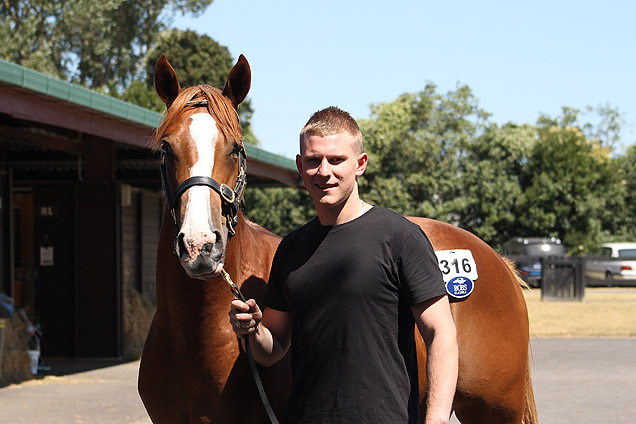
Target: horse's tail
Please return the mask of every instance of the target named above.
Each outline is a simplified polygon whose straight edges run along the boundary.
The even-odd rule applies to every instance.
[[[528,356],[528,360],[526,368],[525,387],[525,392],[524,411],[523,415],[522,424],[538,424],[538,416],[534,396],[532,381],[531,377],[530,356]]]
[[[524,281],[520,276],[520,272],[515,262],[509,258],[505,256],[501,255],[501,258],[510,270],[514,276],[515,279],[522,289],[530,289],[530,288],[529,284]]]
[[[531,355],[528,355],[526,367],[525,386],[524,412],[523,413],[522,424],[538,424],[538,416],[535,401],[531,375]],[[513,261],[508,258],[502,256],[502,258],[514,275],[515,279],[522,289],[529,289],[530,287],[520,276],[518,269]]]

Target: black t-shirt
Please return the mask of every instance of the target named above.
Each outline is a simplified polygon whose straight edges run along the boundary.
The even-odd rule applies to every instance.
[[[444,285],[431,244],[420,228],[392,211],[376,206],[360,217],[339,226],[322,226],[317,218],[287,235],[282,241],[276,253],[265,298],[265,307],[291,312],[292,318],[291,350],[293,385],[286,415],[288,423],[418,423],[418,386],[414,336],[414,321],[410,306],[445,294]]]

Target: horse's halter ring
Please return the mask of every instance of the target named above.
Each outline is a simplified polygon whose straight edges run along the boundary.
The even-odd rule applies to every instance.
[[[222,203],[223,215],[226,219],[226,224],[228,231],[228,239],[235,235],[235,227],[238,222],[238,212],[240,208],[240,203],[246,183],[246,174],[247,162],[245,149],[243,143],[240,143],[238,152],[239,160],[239,172],[236,178],[234,189],[207,176],[195,176],[187,179],[178,185],[173,197],[168,183],[166,167],[166,150],[162,151],[161,166],[160,164],[163,187],[170,210],[173,223],[179,229],[175,209],[181,197],[189,188],[200,185],[209,187],[216,192],[220,196]],[[200,107],[207,107],[207,100],[195,101],[191,100],[185,106]]]

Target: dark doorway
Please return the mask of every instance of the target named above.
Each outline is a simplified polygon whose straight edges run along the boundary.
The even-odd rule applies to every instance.
[[[63,185],[39,186],[33,188],[34,214],[34,301],[36,320],[40,324],[43,335],[41,350],[43,356],[62,357],[70,357],[74,355],[75,303],[75,245],[74,210],[75,188],[73,184]]]

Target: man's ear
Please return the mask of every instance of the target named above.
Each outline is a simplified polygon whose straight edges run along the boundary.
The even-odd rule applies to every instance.
[[[296,165],[299,173],[302,175],[302,158],[300,154],[297,154],[296,157]]]
[[[363,175],[366,169],[368,162],[368,157],[367,153],[361,153],[358,158],[357,161],[356,177]]]

